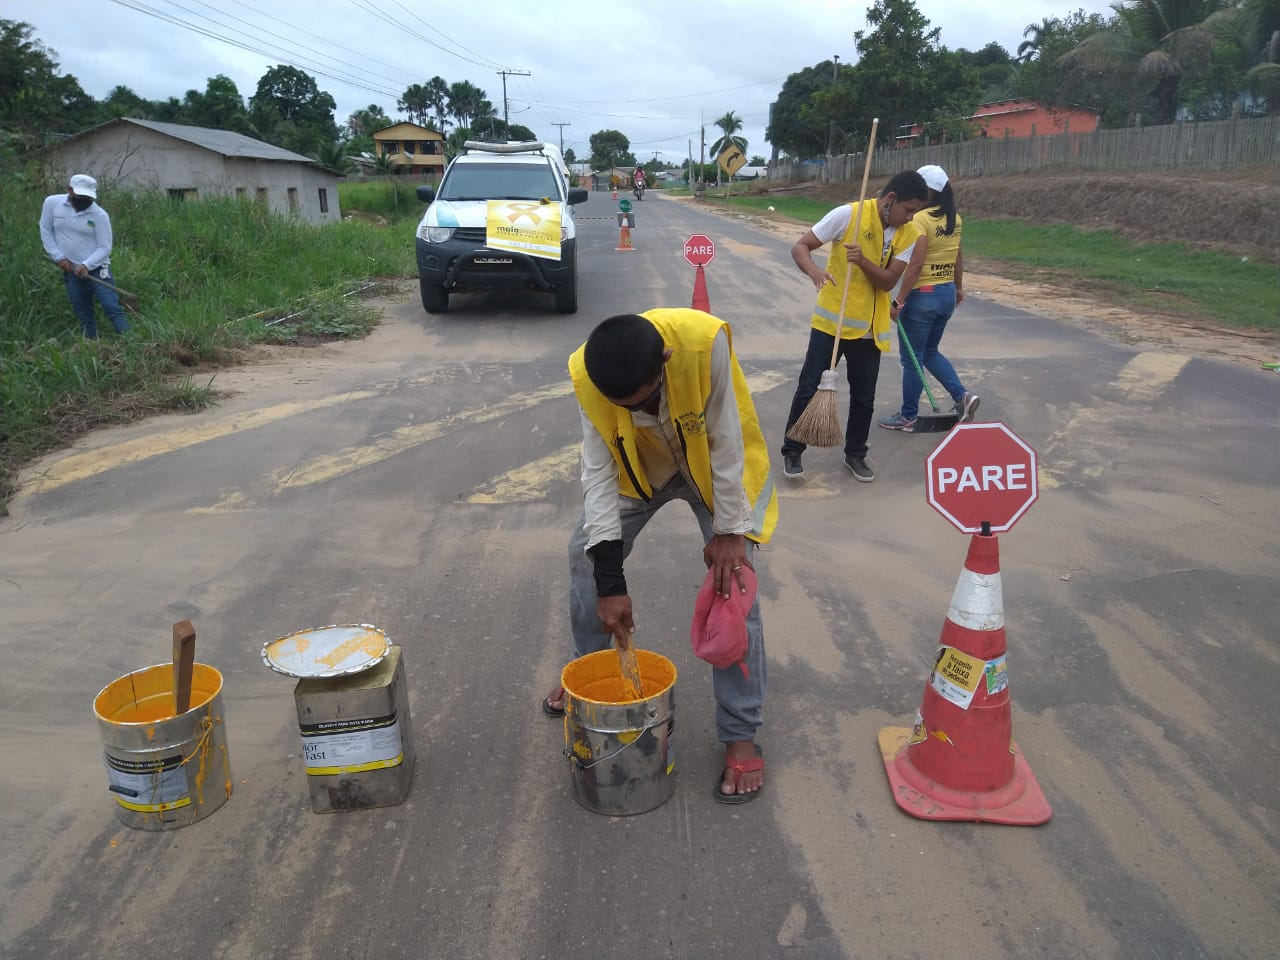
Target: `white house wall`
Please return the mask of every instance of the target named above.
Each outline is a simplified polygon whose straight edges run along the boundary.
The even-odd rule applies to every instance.
[[[88,173],[99,180],[104,205],[109,209],[111,189],[148,190],[162,192],[173,190],[195,190],[197,196],[221,195],[236,196],[240,190],[250,201],[258,198],[260,190],[265,190],[268,208],[277,215],[290,215],[289,188],[297,189],[297,215],[315,224],[340,220],[337,177],[309,164],[230,157],[140,127],[117,125],[52,148],[45,165],[50,178],[64,185],[74,173]],[[319,190],[325,189],[328,211],[322,213]]]

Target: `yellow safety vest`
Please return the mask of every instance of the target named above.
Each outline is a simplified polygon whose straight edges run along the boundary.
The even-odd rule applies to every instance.
[[[685,308],[659,308],[640,314],[655,325],[672,354],[663,369],[668,410],[680,441],[693,481],[707,509],[714,514],[711,456],[705,421],[705,410],[711,387],[711,353],[715,337],[723,327],[730,347],[733,384],[744,444],[743,486],[754,517],[747,538],[762,544],[769,540],[777,523],[778,501],[769,466],[769,454],[746,380],[732,350],[732,335],[728,323],[704,312]],[[585,344],[569,357],[569,371],[579,403],[609,447],[618,470],[619,490],[623,495],[649,501],[653,489],[644,473],[637,446],[637,431],[629,411],[606,398],[589,379],[584,360]]]
[[[962,218],[957,214],[953,233],[949,236],[945,234],[946,218],[932,216],[936,209],[918,212],[913,221],[920,234],[928,239],[927,250],[920,274],[913,288],[930,285],[954,282],[956,261],[960,251],[962,228]]]
[[[889,351],[891,342],[890,293],[874,286],[860,268],[853,267],[840,339],[859,339],[872,329],[875,343],[880,350]],[[811,320],[812,327],[831,335],[835,335],[845,285],[851,266],[846,258],[845,244],[852,244],[858,204],[852,203],[850,223],[844,235],[832,243],[826,267],[837,283],[825,285],[819,293]],[[884,250],[884,229],[875,199],[864,201],[859,231],[863,255],[871,261],[885,267],[917,238],[916,228],[910,223],[896,229],[887,254]]]

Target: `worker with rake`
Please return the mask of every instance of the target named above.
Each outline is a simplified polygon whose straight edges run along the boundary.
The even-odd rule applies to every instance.
[[[717,597],[747,600],[754,585],[755,545],[770,540],[779,510],[768,453],[747,383],[734,353],[729,324],[705,312],[684,308],[664,308],[610,317],[597,326],[568,363],[581,414],[584,509],[570,540],[570,621],[576,657],[607,648],[614,639],[623,650],[631,644],[634,620],[623,564],[642,529],[659,508],[677,499],[689,503],[705,542],[702,557]],[[713,797],[723,803],[744,803],[756,797],[764,782],[764,762],[755,740],[761,725],[766,673],[763,630],[757,596],[745,612],[746,652],[742,662],[713,669],[716,730],[726,750],[724,774],[717,776]],[[564,716],[566,693],[559,685],[541,702],[544,714]]]
[[[802,455],[808,444],[834,446],[839,437],[793,436],[795,426],[817,393],[823,375],[844,357],[850,392],[850,405],[843,441],[846,467],[862,482],[874,481],[875,473],[866,458],[881,356],[891,345],[890,294],[906,268],[918,232],[910,221],[929,201],[929,189],[919,172],[905,171],[894,176],[875,198],[837,207],[826,214],[792,246],[792,258],[819,292],[811,319],[810,339],[787,422],[782,450],[785,477],[803,477]],[[812,252],[829,243],[833,245],[824,270],[815,263]]]

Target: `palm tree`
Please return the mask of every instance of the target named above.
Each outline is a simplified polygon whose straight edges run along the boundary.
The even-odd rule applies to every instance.
[[[486,102],[484,91],[467,81],[461,81],[450,85],[448,93],[448,111],[457,121],[459,126],[470,127],[482,103]]]
[[[449,85],[443,78],[437,75],[425,84],[428,100],[428,104],[434,112],[434,116],[439,126],[439,131],[447,135],[449,122],[448,115]]]
[[[714,121],[714,125],[722,130],[722,135],[710,146],[710,155],[714,158],[731,145],[735,146],[745,155],[749,142],[744,138],[735,134],[744,127],[743,120],[732,111],[728,111],[726,114]],[[721,182],[721,172],[717,164],[717,187]]]
[[[422,84],[411,84],[404,92],[401,98],[397,100],[397,107],[408,114],[410,120],[419,124],[425,120],[430,103],[430,95],[427,87]]]
[[[351,172],[353,165],[351,159],[344,150],[343,145],[336,142],[321,144],[312,158],[322,167],[340,175],[345,175]]]
[[[1226,0],[1122,0],[1111,5],[1117,16],[1108,28],[1088,37],[1059,61],[1064,66],[1120,74],[1132,78],[1134,92],[1151,94],[1155,102],[1158,119],[1168,122],[1176,118],[1179,105],[1179,83],[1188,69],[1207,62],[1213,40],[1213,30],[1206,23],[1210,16],[1226,7]]]
[[[1045,17],[1040,24],[1031,24],[1026,27],[1023,34],[1024,40],[1017,48],[1017,62],[1028,62],[1038,57],[1046,42],[1052,34],[1056,33],[1060,23],[1056,18]]]

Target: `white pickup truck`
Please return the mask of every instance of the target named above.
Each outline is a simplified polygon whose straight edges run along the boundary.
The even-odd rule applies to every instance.
[[[556,147],[541,142],[491,143],[467,141],[462,152],[450,162],[438,189],[419,185],[416,195],[428,205],[417,229],[416,250],[422,304],[427,313],[446,313],[452,292],[525,289],[553,293],[556,311],[563,313],[577,312],[577,274],[574,205],[588,200],[588,190],[570,187],[567,165]],[[559,259],[505,246],[491,246],[487,236],[490,201],[557,205],[560,225]]]

